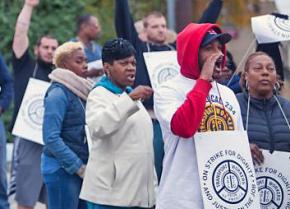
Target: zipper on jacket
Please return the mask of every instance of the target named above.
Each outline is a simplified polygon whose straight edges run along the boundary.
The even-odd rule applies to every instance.
[[[262,108],[266,111],[264,113],[266,117],[267,125],[269,129],[269,135],[270,139],[269,137],[270,143],[270,153],[273,153],[274,149],[274,143],[272,130],[272,126],[271,126],[269,118],[267,113],[268,111],[267,105],[267,101],[265,99],[263,102],[263,107],[265,108]]]

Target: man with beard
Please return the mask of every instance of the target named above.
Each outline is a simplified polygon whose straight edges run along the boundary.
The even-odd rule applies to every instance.
[[[154,100],[154,109],[161,126],[164,137],[165,153],[163,164],[163,170],[157,198],[156,209],[164,209],[168,208],[175,209],[200,209],[204,208],[202,199],[198,172],[196,150],[194,141],[196,132],[205,132],[221,130],[243,130],[242,119],[238,102],[233,92],[227,87],[217,83],[216,78],[225,64],[226,60],[225,54],[226,52],[225,44],[231,40],[231,36],[226,33],[222,33],[221,29],[215,24],[196,24],[190,23],[183,31],[178,34],[177,41],[177,57],[180,68],[180,74],[163,84],[155,91]],[[223,122],[224,126],[220,127],[216,125],[212,125],[211,121],[217,122],[217,117]]]
[[[28,33],[33,9],[39,4],[39,0],[25,0],[24,5],[18,17],[16,24],[13,42],[13,58],[12,62],[13,66],[14,86],[14,111],[10,131],[13,128],[25,91],[30,77],[46,81],[49,81],[48,75],[52,70],[52,61],[54,52],[58,46],[58,42],[52,35],[44,35],[40,37],[34,49],[35,59],[29,54],[29,42]],[[12,187],[10,187],[10,195],[14,187],[15,191],[15,198],[18,204],[18,209],[32,209],[38,200],[46,204],[46,195],[42,177],[40,171],[40,161],[42,150],[42,145],[35,143],[19,137],[15,137],[14,144],[13,158]]]

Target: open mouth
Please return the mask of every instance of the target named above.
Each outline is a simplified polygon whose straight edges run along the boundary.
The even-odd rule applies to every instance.
[[[215,66],[216,68],[221,69],[222,65],[222,57],[218,58],[215,64]]]
[[[128,78],[127,76],[128,81],[133,82],[134,82],[135,78],[135,75],[133,73],[132,75],[128,75]]]

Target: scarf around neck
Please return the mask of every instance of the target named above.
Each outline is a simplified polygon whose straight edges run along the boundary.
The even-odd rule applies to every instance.
[[[124,89],[119,88],[119,87],[112,83],[110,79],[106,76],[102,76],[104,77],[96,84],[94,88],[98,86],[101,86],[105,88],[115,94],[121,94],[125,91],[126,93],[130,93],[133,89],[129,86],[128,86]]]
[[[65,86],[75,94],[79,97],[85,101],[87,100],[87,97],[89,93],[93,86],[93,83],[90,81],[77,75],[71,71],[67,69],[57,68],[50,73],[48,77],[52,80],[51,81],[57,82],[62,84]]]

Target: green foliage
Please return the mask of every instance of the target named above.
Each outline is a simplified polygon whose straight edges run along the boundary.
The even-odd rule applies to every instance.
[[[107,40],[116,36],[114,26],[114,0],[40,0],[40,4],[35,8],[33,13],[29,32],[30,48],[31,52],[39,36],[48,33],[53,35],[58,39],[60,43],[64,42],[75,36],[75,25],[77,17],[82,14],[89,13],[98,17],[102,26],[102,33],[100,39],[96,41],[102,44]],[[23,5],[24,0],[0,0],[0,52],[4,57],[8,65],[11,66],[10,62],[12,54],[12,43],[17,16],[20,12]],[[166,5],[166,0],[151,1],[145,0],[129,0],[130,6],[135,20],[140,19],[149,12],[153,10],[161,10],[165,15]],[[12,106],[5,114],[3,118],[7,128],[12,114]],[[9,141],[11,141],[11,135],[8,134]]]
[[[101,24],[102,29],[102,33],[100,38],[98,41],[102,44],[107,40],[116,36],[114,26],[114,7],[113,9],[114,4],[114,0],[86,0],[85,9],[86,12],[94,15],[99,18],[99,20]]]
[[[39,36],[46,33],[50,33],[54,35],[61,42],[63,42],[74,36],[75,19],[77,15],[84,11],[84,3],[80,1],[70,0],[41,0],[39,6],[35,10],[33,14],[32,19],[31,25],[29,33],[30,44],[31,48],[36,42]],[[23,5],[23,1],[17,0],[2,0],[0,10],[0,26],[1,24],[0,33],[0,45],[1,51],[6,59],[11,57],[11,48],[14,30],[16,19]]]
[[[134,1],[130,0],[132,1],[129,1],[132,14],[133,14],[135,20],[140,20],[150,12],[154,10],[160,11],[164,14],[166,14],[166,0],[152,1],[146,1],[142,0]]]
[[[114,0],[40,0],[40,4],[35,9],[33,13],[29,34],[30,45],[31,49],[36,42],[39,36],[45,33],[49,33],[55,36],[61,43],[75,36],[75,23],[77,16],[86,13],[91,13],[99,18],[103,29],[102,35],[98,41],[102,44],[108,39],[116,36],[114,28]],[[0,51],[9,62],[11,56],[11,49],[16,19],[23,5],[23,0],[0,0]],[[155,10],[161,10],[164,14],[166,11],[166,0],[151,1],[143,0],[129,0],[132,12],[135,20],[140,19],[150,11]]]
[[[15,21],[18,10],[19,12],[18,4],[22,4],[21,3],[20,1],[14,1],[4,0],[0,2],[0,49],[5,58],[9,57],[9,54],[11,50],[12,39],[14,30]]]

